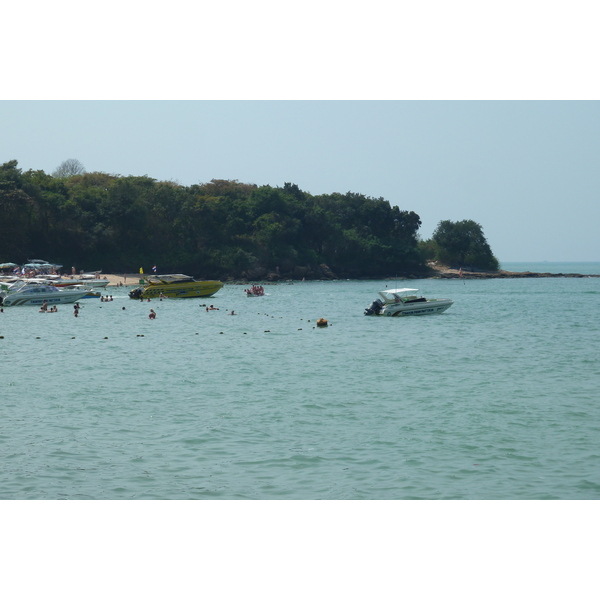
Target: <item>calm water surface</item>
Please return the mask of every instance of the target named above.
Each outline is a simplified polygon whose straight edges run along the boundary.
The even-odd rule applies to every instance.
[[[600,408],[597,391],[600,380],[600,278],[467,281],[453,280],[312,282],[266,286],[267,296],[246,299],[242,286],[226,285],[210,302],[221,309],[208,313],[198,300],[129,301],[126,288],[112,288],[113,303],[87,300],[77,319],[68,305],[55,314],[40,314],[35,307],[6,308],[0,316],[0,355],[3,367],[0,408],[1,499],[600,499]],[[363,311],[384,287],[417,287],[427,296],[452,298],[456,303],[443,315],[394,319],[364,317]],[[553,263],[508,263],[504,269],[561,272],[600,273],[600,263],[563,264],[558,271]],[[313,327],[317,318],[326,317],[332,325],[324,330]],[[158,312],[156,321],[146,318],[151,307]]]

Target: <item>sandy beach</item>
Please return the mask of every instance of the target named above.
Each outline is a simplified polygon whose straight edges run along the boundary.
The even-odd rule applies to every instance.
[[[120,284],[132,286],[135,285],[139,285],[139,281],[142,276],[139,274],[123,274],[119,275],[115,274],[104,274],[101,275],[109,279],[109,283],[107,287],[112,286],[117,286]]]

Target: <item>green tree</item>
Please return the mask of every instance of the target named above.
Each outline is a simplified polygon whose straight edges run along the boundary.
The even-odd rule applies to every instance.
[[[33,199],[23,188],[24,178],[16,160],[12,160],[0,165],[0,261],[15,260],[26,260],[29,249],[29,243],[34,216],[35,203]]]
[[[439,223],[432,237],[433,242],[437,245],[437,259],[446,264],[457,264],[461,266],[469,266],[492,270],[498,270],[499,262],[492,252],[483,232],[481,225],[472,220],[465,220],[457,222],[445,220]]]

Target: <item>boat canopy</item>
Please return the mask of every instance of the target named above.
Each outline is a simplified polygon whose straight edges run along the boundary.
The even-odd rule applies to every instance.
[[[165,275],[150,275],[146,276],[146,280],[150,283],[155,284],[161,284],[159,283],[169,284],[182,282],[187,282],[194,281],[193,277],[187,275],[181,274],[167,274]]]
[[[379,292],[380,296],[387,301],[397,301],[397,297],[404,298],[418,292],[418,289],[408,288],[400,288],[402,289],[383,290]]]

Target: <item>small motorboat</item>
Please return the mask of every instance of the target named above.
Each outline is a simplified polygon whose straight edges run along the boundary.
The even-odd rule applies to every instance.
[[[377,299],[366,309],[364,315],[389,316],[395,317],[400,316],[438,314],[443,312],[449,308],[454,302],[449,299],[428,299],[414,294],[420,290],[409,288],[401,288],[403,289],[385,290],[379,292],[381,299]]]
[[[58,288],[54,286],[43,283],[24,280],[20,280],[10,285],[2,285],[2,289],[0,292],[0,305],[7,307],[11,306],[28,305],[37,305],[42,306],[44,302],[55,305],[62,304],[73,303],[85,296],[89,290],[85,288],[74,289],[66,288]]]
[[[247,297],[255,297],[264,296],[265,294],[263,286],[257,285],[252,285],[251,288],[245,289],[244,292],[245,292]]]

